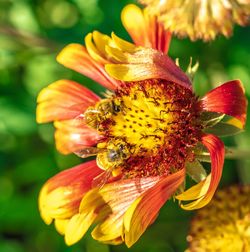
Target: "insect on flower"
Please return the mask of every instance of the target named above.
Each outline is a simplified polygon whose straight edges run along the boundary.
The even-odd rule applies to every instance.
[[[239,80],[230,81],[210,91],[200,99],[194,94],[189,77],[166,55],[171,36],[153,16],[133,5],[129,5],[122,11],[122,21],[132,38],[135,44],[122,40],[113,33],[110,37],[95,31],[87,35],[85,39],[86,48],[78,44],[72,44],[63,49],[57,58],[60,63],[91,78],[114,93],[103,99],[78,83],[68,80],[57,81],[41,91],[38,97],[37,121],[41,123],[53,121],[56,129],[55,137],[57,149],[64,154],[75,153],[83,157],[96,154],[96,159],[57,174],[46,182],[41,191],[39,198],[39,208],[43,219],[48,225],[54,220],[57,231],[65,236],[66,244],[71,245],[80,240],[91,226],[95,225],[92,234],[93,238],[108,244],[119,244],[124,242],[128,247],[132,246],[140,237],[150,224],[154,222],[161,208],[171,196],[175,197],[183,209],[190,210],[203,207],[212,199],[221,177],[224,159],[224,143],[213,133],[220,128],[232,127],[242,130],[245,124],[247,103],[242,85]],[[199,161],[208,156],[211,162],[211,170],[208,174]],[[195,181],[196,185],[186,189],[184,183],[187,174]]]

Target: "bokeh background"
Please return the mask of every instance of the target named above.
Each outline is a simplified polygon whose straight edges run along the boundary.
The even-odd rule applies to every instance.
[[[71,247],[65,246],[63,239],[55,230],[53,226],[46,226],[40,218],[37,205],[37,197],[42,184],[51,176],[64,169],[80,163],[80,159],[73,155],[65,156],[60,154],[55,150],[52,125],[37,125],[35,120],[36,98],[39,91],[52,82],[62,78],[74,79],[99,93],[104,90],[85,77],[61,66],[55,60],[56,54],[67,44],[71,42],[83,43],[84,36],[89,32],[96,30],[109,34],[113,31],[121,37],[129,39],[128,35],[122,26],[120,20],[120,11],[126,4],[134,1],[100,0],[0,0],[0,7],[0,252],[88,252],[129,251],[133,252],[184,251],[187,246],[186,241],[190,219],[195,212],[186,212],[178,207],[177,202],[170,201],[163,207],[157,220],[136,244],[129,250],[124,246],[110,246],[101,244],[93,240],[88,233],[80,243]],[[174,38],[170,48],[171,57],[180,59],[180,63],[183,68],[187,67],[190,57],[200,62],[200,67],[195,79],[195,89],[199,95],[203,95],[207,90],[231,79],[241,79],[245,86],[247,96],[250,96],[250,52],[249,48],[250,40],[250,28],[235,27],[234,34],[230,39],[220,38],[210,43],[197,42],[191,43],[188,39],[180,40]],[[250,165],[249,161],[250,131],[248,122],[245,132],[234,137],[223,138],[227,145],[241,150],[239,158],[230,159],[225,162],[223,176],[220,186],[238,183],[245,184],[250,183]]]

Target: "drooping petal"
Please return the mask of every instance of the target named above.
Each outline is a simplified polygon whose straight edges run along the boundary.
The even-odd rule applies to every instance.
[[[96,166],[96,161],[90,161],[83,164],[79,165],[67,170],[61,172],[48,180],[43,186],[39,195],[39,209],[42,217],[46,224],[50,224],[53,219],[68,219],[78,212],[81,200],[84,194],[91,189],[93,179],[97,176],[103,171]],[[63,229],[60,228],[58,229],[63,230]]]
[[[93,230],[92,234],[93,238],[103,242],[106,242],[110,240],[115,240],[120,237],[123,238],[124,234],[123,235],[124,229],[123,230],[124,222],[124,215],[125,213],[132,203],[146,191],[155,185],[160,179],[160,177],[151,177],[147,178],[141,178],[125,180],[120,181],[110,184],[106,185],[100,193],[105,201],[112,211],[106,219],[102,222]],[[114,190],[116,197],[113,197]]]
[[[70,244],[74,243],[81,239],[84,235],[87,227],[91,225],[89,220],[99,222],[99,223],[93,231],[92,234],[93,238],[105,243],[107,242],[120,243],[123,236],[123,215],[131,204],[137,198],[144,192],[154,185],[159,181],[160,177],[155,177],[151,178],[141,178],[121,180],[106,184],[100,188],[95,188],[88,192],[82,199],[78,217],[74,217],[80,222],[76,223],[73,219],[70,223],[72,222],[70,231],[65,232],[65,241],[71,241]],[[77,233],[73,229],[79,230],[80,226],[85,228],[74,237],[72,237],[72,233]],[[87,219],[82,216],[87,216],[89,214],[90,214]]]
[[[54,123],[55,129],[56,127],[55,137],[57,150],[63,154],[67,154],[79,151],[84,149],[88,147],[95,146],[97,143],[101,138],[101,137],[96,130],[91,128],[86,125],[84,119],[80,117],[73,120],[57,121]]]
[[[66,227],[65,232],[65,242],[68,246],[72,245],[81,239],[88,230],[95,220],[97,216],[97,214],[90,210],[90,211],[83,214],[77,214],[72,217]]]
[[[55,227],[57,231],[60,235],[64,235],[65,234],[65,230],[69,222],[69,219],[55,219],[54,222]]]
[[[104,61],[99,62],[92,58],[89,54],[85,47],[79,44],[71,44],[67,46],[59,53],[57,57],[57,61],[61,64],[86,76],[90,78],[99,83],[105,87],[111,90],[113,90],[117,88],[120,84],[120,82],[115,80],[108,75],[105,71],[103,65]],[[89,44],[89,49],[90,51],[91,47]],[[94,53],[95,52],[93,52],[92,57]]]
[[[185,201],[196,200],[192,202],[185,205],[181,203],[181,207],[186,210],[191,210],[200,208],[204,206],[209,203],[215,192],[221,178],[223,168],[225,152],[224,145],[222,141],[217,137],[213,135],[204,135],[202,138],[202,142],[209,152],[211,157],[211,174],[207,176],[207,178],[202,181],[198,184],[192,187],[183,193],[175,197],[179,200],[183,200]]]
[[[222,85],[212,90],[203,97],[200,102],[202,109],[206,111],[216,112],[225,114],[237,118],[241,123],[241,127],[243,128],[245,124],[246,120],[247,101],[244,92],[244,88],[242,84],[239,80],[233,80]]]
[[[141,46],[152,48],[167,53],[169,46],[171,38],[171,33],[165,30],[162,24],[157,20],[156,16],[150,15],[147,11],[143,11],[135,5],[129,3],[123,10],[121,14],[121,19],[124,26],[130,35],[136,45]]]
[[[174,193],[184,180],[185,170],[183,169],[173,174],[161,179],[157,184],[148,190],[140,197],[136,199],[126,212],[124,218],[124,239],[127,246],[130,247],[137,241],[144,232],[149,225],[154,221],[157,216],[160,209],[165,203]]]
[[[67,80],[59,80],[45,88],[41,91],[38,97],[37,116],[37,121],[40,123],[49,122],[55,120],[59,120],[54,122],[56,129],[55,135],[57,150],[64,154],[68,154],[90,146],[94,146],[100,138],[97,131],[87,126],[83,117],[83,114],[88,107],[95,104],[100,98],[88,89],[75,82]]]
[[[43,89],[38,96],[37,100],[38,104],[37,109],[37,122],[42,123],[49,122],[57,120],[65,120],[74,118],[80,115],[90,106],[96,103],[100,98],[88,89],[77,83],[73,81],[67,80],[60,80],[51,84],[47,87]]]
[[[147,48],[140,48],[138,47],[131,53],[121,50],[119,51],[110,47],[109,46],[109,50],[110,56],[120,61],[120,63],[114,64],[109,64],[105,65],[106,71],[113,77],[119,80],[126,81],[136,81],[148,79],[162,79],[179,84],[187,88],[191,89],[191,83],[189,79],[185,73],[173,62],[171,58],[161,52],[153,49]]]

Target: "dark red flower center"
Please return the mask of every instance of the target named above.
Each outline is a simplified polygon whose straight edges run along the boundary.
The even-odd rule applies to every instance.
[[[121,173],[127,178],[136,177],[143,177],[169,174],[183,168],[186,161],[191,161],[193,158],[192,149],[199,141],[201,132],[200,109],[197,104],[197,100],[192,91],[179,85],[160,80],[148,80],[124,84],[120,89],[116,91],[115,95],[100,102],[93,108],[88,109],[85,113],[88,125],[95,127],[105,139],[97,145],[100,150],[97,156],[98,165],[102,168]]]

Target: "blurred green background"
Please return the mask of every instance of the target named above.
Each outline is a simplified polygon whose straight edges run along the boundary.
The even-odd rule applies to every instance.
[[[64,156],[55,151],[52,125],[37,125],[35,119],[36,98],[39,91],[52,82],[62,78],[73,79],[100,93],[103,89],[83,76],[61,66],[55,61],[56,54],[67,44],[71,42],[83,43],[84,36],[95,29],[108,34],[113,31],[121,37],[129,39],[128,35],[122,26],[120,20],[120,11],[126,4],[134,1],[98,0],[0,0],[0,7],[0,252],[7,252],[99,252],[118,251],[149,252],[164,251],[168,252],[183,251],[187,246],[185,238],[187,234],[189,221],[193,213],[182,210],[174,202],[170,201],[163,207],[157,220],[136,244],[129,250],[124,246],[111,246],[103,245],[95,241],[87,234],[81,242],[71,247],[65,247],[63,239],[55,230],[53,226],[46,226],[40,218],[37,206],[37,200],[39,189],[47,179],[61,170],[71,167],[82,161],[73,155]],[[188,39],[183,40],[173,39],[170,49],[170,55],[174,58],[179,58],[182,67],[186,68],[190,57],[200,62],[200,67],[195,79],[195,88],[198,94],[202,95],[208,90],[217,85],[234,78],[241,79],[245,86],[248,98],[250,94],[250,52],[249,48],[250,40],[250,28],[236,27],[233,37],[229,39],[219,38],[215,42],[207,43],[200,42],[191,43]],[[249,161],[243,154],[243,158],[226,161],[221,186],[237,183],[250,183]],[[223,138],[227,145],[236,147],[248,151],[250,144],[250,123],[248,123],[244,133],[233,137]]]

